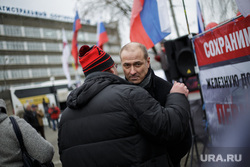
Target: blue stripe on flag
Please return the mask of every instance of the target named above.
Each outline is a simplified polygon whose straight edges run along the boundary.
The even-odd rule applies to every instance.
[[[197,2],[196,6],[197,4],[197,14],[198,28],[198,33],[202,33],[204,30],[204,28],[202,20],[202,15],[200,5],[198,0],[197,0],[196,4]]]
[[[104,25],[102,21],[100,24],[100,31],[99,29],[100,33],[100,34],[106,31]]]
[[[165,33],[161,32],[161,29],[159,20],[158,9],[156,0],[145,0],[144,2],[143,9],[140,14],[141,20],[141,21],[146,32],[151,39],[154,44],[155,44],[159,42],[168,35],[169,35],[169,33]]]

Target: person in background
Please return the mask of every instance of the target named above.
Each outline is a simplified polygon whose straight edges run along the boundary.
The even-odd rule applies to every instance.
[[[164,44],[165,40],[162,40],[160,43],[160,52],[156,55],[155,56],[155,60],[159,62],[160,62],[162,68],[165,74],[167,81],[170,81],[168,82],[172,83],[172,80],[169,70],[170,69],[168,59],[166,53]]]
[[[121,62],[125,77],[128,81],[142,87],[148,91],[152,97],[153,97],[164,107],[167,101],[168,96],[172,87],[171,83],[162,79],[154,74],[154,73],[150,66],[150,58],[147,51],[146,47],[142,44],[136,42],[132,42],[127,44],[121,49],[120,54]],[[185,155],[189,150],[191,146],[192,138],[190,128],[188,127],[183,139],[182,140],[172,141],[167,143],[167,150],[172,161],[175,167],[179,167],[180,165],[181,158],[185,156]]]
[[[37,117],[37,113],[33,110],[32,109],[31,105],[29,104],[28,103],[25,109],[24,117],[24,121],[25,120],[35,129],[36,129],[38,133],[39,131],[39,125],[40,127]]]
[[[24,118],[24,112],[25,114],[24,109],[22,106],[16,106],[16,115],[20,117],[20,118]]]
[[[0,135],[1,133],[0,142],[0,166],[3,167],[12,167],[23,166],[23,163],[21,150],[15,133],[11,122],[7,114],[7,111],[5,101],[2,99],[0,99]],[[52,159],[54,155],[54,148],[51,143],[50,143],[40,136],[34,128],[23,119],[20,118],[16,116],[13,116],[16,120],[22,134],[24,144],[26,148],[28,153],[33,157],[38,160],[42,163],[50,162]]]
[[[44,109],[45,115],[46,116],[49,127],[50,128],[52,128],[51,124],[51,120],[50,115],[48,112],[49,106],[47,102],[46,102],[44,98],[43,97],[42,101]]]
[[[58,126],[58,121],[60,114],[60,109],[56,106],[55,106],[54,102],[50,108],[49,108],[48,112],[50,115],[53,125],[53,129],[55,132]]]
[[[32,104],[33,107],[35,112],[36,112],[36,116],[38,120],[39,124],[38,132],[39,132],[44,139],[47,139],[45,138],[44,127],[43,120],[44,114],[42,110],[37,108],[39,107],[36,105],[33,106]]]
[[[117,69],[111,56],[95,45],[91,47],[84,45],[79,49],[79,60],[86,78],[83,84],[79,87],[71,91],[67,99],[67,107],[62,114],[59,125],[58,142],[59,151],[61,162],[64,167],[79,166],[100,167],[107,166],[129,166],[138,167],[146,166],[150,167],[161,166],[161,167],[172,166],[172,162],[169,158],[165,148],[167,141],[178,141],[182,139],[188,128],[189,122],[189,111],[190,113],[189,103],[187,99],[188,91],[184,84],[176,82],[171,89],[170,93],[167,97],[166,103],[163,108],[147,91],[140,87],[132,84],[118,76]]]

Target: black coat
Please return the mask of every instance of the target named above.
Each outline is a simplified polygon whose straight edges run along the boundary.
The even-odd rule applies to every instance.
[[[155,75],[152,69],[150,67],[148,73],[146,76],[147,77],[151,77],[150,79],[144,87],[151,95],[153,97],[163,106],[165,106],[167,99],[167,95],[169,94],[172,87],[172,85],[170,82],[166,81],[159,77]],[[185,134],[182,140],[179,140],[168,142],[166,148],[172,161],[172,162],[174,165],[176,167],[180,166],[180,162],[181,160],[190,149],[192,142],[192,137],[190,127],[188,127],[188,129]]]
[[[151,96],[155,98],[162,106],[165,106],[167,98],[168,93],[169,94],[172,87],[172,84],[170,82],[166,81],[159,77],[155,75],[152,69],[150,67],[148,73],[146,76],[147,77],[151,77],[148,83],[148,84],[145,85],[144,88],[145,89],[149,92]],[[150,75],[148,74],[151,73]]]
[[[118,167],[171,166],[165,147],[165,142],[174,140],[177,141],[183,138],[188,126],[189,114],[189,104],[185,95],[177,93],[169,94],[167,98],[167,104],[169,107],[164,108],[141,87],[131,85],[126,81],[119,77],[107,72],[96,72],[87,76],[83,85],[71,92],[67,100],[67,107],[62,114],[59,126],[58,142],[60,157],[63,167],[72,166],[101,167]]]
[[[24,115],[24,121],[25,119],[27,123],[28,122],[34,129],[38,130],[40,126],[36,115],[37,115],[36,112],[34,112],[29,110],[25,110]]]

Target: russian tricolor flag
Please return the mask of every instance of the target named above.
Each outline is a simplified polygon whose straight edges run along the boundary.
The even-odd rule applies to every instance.
[[[108,40],[108,36],[106,30],[104,26],[104,23],[103,22],[99,22],[97,26],[97,46],[100,46],[98,47],[103,48],[103,44],[107,42],[108,42],[109,38]]]
[[[130,40],[133,42],[138,42],[144,44],[146,47],[148,49],[152,47],[157,43],[159,42],[171,33],[168,11],[167,1],[165,0],[134,0],[132,11],[131,21],[130,26]]]
[[[78,45],[77,40],[78,30],[82,27],[80,21],[79,14],[78,16],[78,12],[76,9],[75,20],[74,18],[73,29],[73,33],[72,46],[71,53],[75,61],[75,68],[77,71],[78,67]]]
[[[196,0],[197,14],[198,28],[198,33],[200,33],[204,32],[204,26],[203,21],[204,23],[203,19],[200,6],[199,1],[200,0]]]

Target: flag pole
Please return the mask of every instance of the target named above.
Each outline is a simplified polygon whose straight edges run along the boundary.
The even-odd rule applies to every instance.
[[[190,125],[192,136],[192,144],[190,149],[187,155],[184,166],[186,167],[190,152],[191,152],[191,159],[190,164],[191,162],[190,166],[192,166],[193,157],[194,155],[193,153],[194,149],[195,149],[198,162],[199,167],[200,165],[199,154],[198,149],[196,137],[197,137],[194,126],[193,122],[193,118],[191,116],[190,119]],[[187,25],[188,32],[188,36],[191,40],[192,37],[192,34],[190,33],[189,24],[188,22],[186,10],[184,0],[182,0],[183,4],[184,12]],[[199,77],[198,73],[196,74],[197,78],[197,79],[199,83]],[[201,98],[202,99],[202,96],[201,90],[200,88]],[[192,43],[192,47],[194,47],[193,45],[193,41]],[[202,105],[203,103],[203,99],[202,101]]]
[[[189,23],[188,22],[186,10],[184,0],[182,0],[183,4],[185,17],[187,25],[188,33],[189,34],[190,34]]]
[[[172,14],[174,24],[177,36],[178,38],[180,36],[179,33],[178,27],[176,21],[175,15],[173,7],[172,0],[169,0],[171,12]]]

